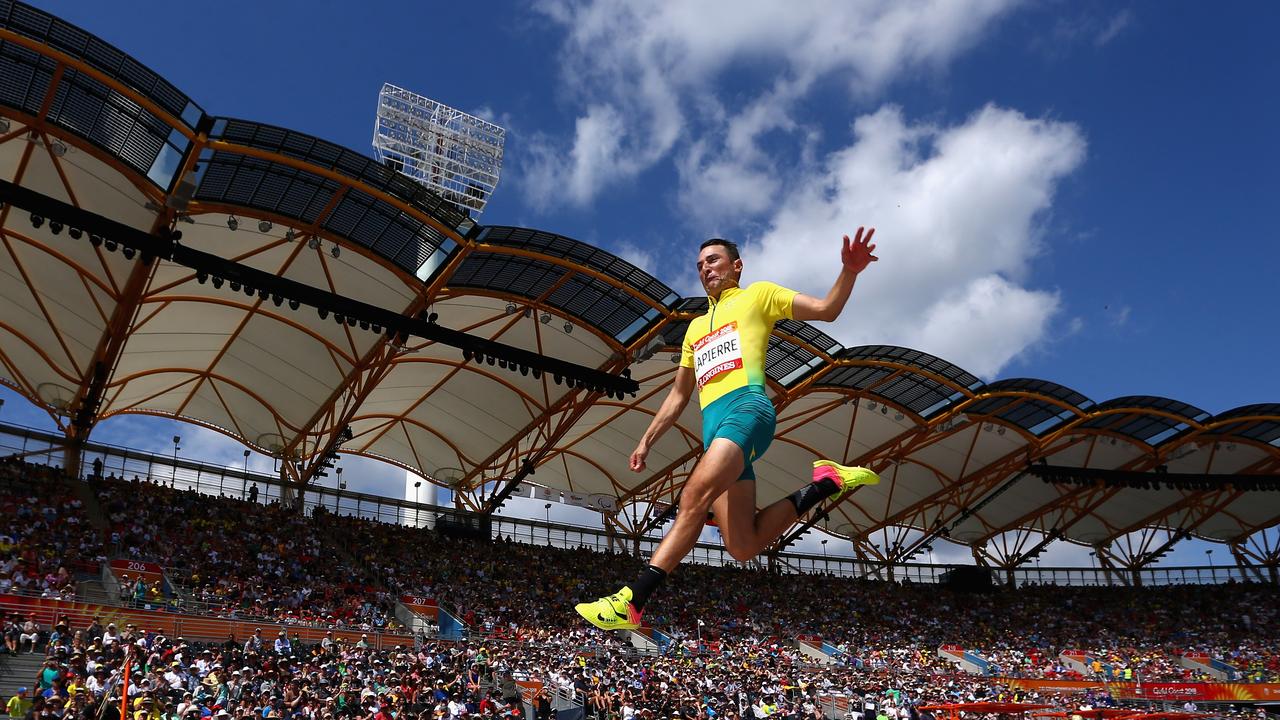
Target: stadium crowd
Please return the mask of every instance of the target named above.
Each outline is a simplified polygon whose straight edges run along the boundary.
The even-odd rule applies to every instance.
[[[273,643],[230,637],[221,643],[202,644],[97,622],[75,629],[63,618],[49,632],[46,661],[27,687],[10,699],[10,717],[44,720],[119,720],[122,687],[132,720],[264,719],[333,720],[337,718],[443,720],[521,718],[527,714],[516,681],[536,678],[543,683],[526,694],[534,720],[580,716],[570,706],[580,704],[586,717],[610,720],[777,718],[781,720],[819,720],[826,700],[845,698],[848,718],[930,720],[931,714],[918,708],[929,703],[982,701],[1040,701],[1068,708],[1116,706],[1106,693],[1093,691],[1052,697],[1012,692],[987,679],[898,669],[874,670],[806,665],[788,643],[727,644],[719,655],[672,654],[658,658],[630,652],[616,639],[577,628],[535,644],[478,639],[379,648],[327,638],[311,645]],[[1239,719],[1254,716],[1254,710],[1215,708],[1215,714]],[[574,703],[553,703],[554,698],[574,698]]]
[[[1280,622],[1272,588],[1248,585],[1145,588],[1029,587],[981,594],[822,575],[781,574],[750,567],[683,566],[661,592],[645,620],[676,640],[661,658],[637,653],[618,637],[581,625],[571,605],[597,588],[633,575],[640,560],[629,555],[447,537],[428,530],[318,513],[308,518],[279,507],[176,490],[154,483],[105,478],[93,485],[107,522],[106,546],[126,556],[178,568],[189,583],[175,592],[207,601],[211,613],[352,628],[390,628],[391,598],[401,593],[435,596],[472,628],[467,641],[387,648],[337,642],[276,644],[238,637],[208,647],[112,626],[37,628],[32,642],[21,617],[5,624],[8,650],[44,648],[52,661],[33,690],[54,709],[36,719],[86,717],[123,669],[125,648],[136,647],[136,670],[130,679],[137,720],[198,720],[202,718],[416,718],[513,717],[521,712],[510,687],[490,683],[492,677],[536,678],[575,696],[600,718],[817,718],[817,696],[839,692],[879,720],[919,720],[918,703],[1014,697],[993,679],[960,675],[935,653],[942,643],[960,643],[986,657],[1002,676],[1067,678],[1079,675],[1062,664],[1057,652],[1075,647],[1097,661],[1087,674],[1119,680],[1137,672],[1146,681],[1199,679],[1177,661],[1183,651],[1205,652],[1233,663],[1248,681],[1280,681]],[[68,487],[49,470],[9,463],[0,468],[11,501],[3,529],[7,538],[30,538],[29,525],[54,540],[14,545],[25,578],[32,561],[41,569],[105,554]],[[816,667],[794,647],[796,634],[817,634],[842,650],[843,665]],[[49,510],[75,523],[50,522]],[[1104,702],[1103,698],[1075,697],[1070,702]]]
[[[391,596],[377,588],[364,570],[334,554],[322,539],[327,531],[321,517],[309,518],[275,504],[263,505],[226,497],[213,497],[189,491],[178,491],[159,484],[108,477],[96,485],[101,504],[109,519],[109,544],[127,558],[153,562],[167,568],[182,587],[174,591],[181,607],[196,606],[218,616],[250,618],[290,623],[322,623],[336,627],[381,630],[395,625]],[[157,588],[143,589],[143,582],[135,577],[132,591],[126,594],[139,604],[146,598],[155,601],[160,593]]]
[[[86,520],[80,500],[56,469],[0,458],[0,511],[4,519],[0,532],[0,592],[23,592],[53,597],[74,598],[76,590],[75,572],[95,568],[104,559],[101,537]]]

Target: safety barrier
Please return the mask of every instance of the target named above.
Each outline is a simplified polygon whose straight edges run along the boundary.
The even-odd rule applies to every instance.
[[[170,638],[179,637],[189,640],[222,641],[231,637],[242,643],[259,627],[267,640],[273,639],[282,629],[294,640],[311,643],[318,642],[331,632],[335,639],[355,643],[363,639],[370,647],[381,648],[413,645],[413,635],[228,618],[217,618],[155,610],[150,610],[0,593],[0,611],[30,616],[43,626],[52,626],[57,619],[65,616],[73,627],[85,627],[96,618],[103,625],[114,622],[119,628],[132,623],[141,631],[158,633]]]

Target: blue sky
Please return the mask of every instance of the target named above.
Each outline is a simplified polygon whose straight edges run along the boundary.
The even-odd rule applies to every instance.
[[[1280,6],[1273,3],[1085,2],[986,0],[844,3],[713,2],[654,5],[645,2],[558,1],[478,3],[225,2],[212,6],[138,1],[110,7],[84,2],[36,3],[119,46],[176,84],[209,112],[284,125],[369,153],[376,92],[387,81],[496,120],[509,129],[504,177],[481,222],[529,225],[562,233],[624,254],[681,291],[692,292],[692,247],[712,233],[743,241],[748,277],[768,277],[814,292],[826,291],[840,232],[875,224],[882,261],[860,280],[849,311],[828,331],[846,344],[881,342],[910,345],[951,360],[985,378],[1029,376],[1055,380],[1099,401],[1128,393],[1174,397],[1214,413],[1244,404],[1280,400],[1273,286],[1280,263],[1275,216],[1279,194],[1280,56],[1274,49]],[[10,396],[5,419],[37,420]]]

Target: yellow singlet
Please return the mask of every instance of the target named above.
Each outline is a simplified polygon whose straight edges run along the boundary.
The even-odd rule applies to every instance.
[[[700,407],[704,409],[713,402],[730,392],[748,386],[758,386],[762,391],[766,384],[765,361],[771,329],[778,320],[792,318],[792,303],[797,292],[770,282],[755,282],[745,288],[729,288],[723,291],[718,301],[708,298],[710,305],[707,313],[692,320],[685,333],[680,365],[694,370],[699,393]]]

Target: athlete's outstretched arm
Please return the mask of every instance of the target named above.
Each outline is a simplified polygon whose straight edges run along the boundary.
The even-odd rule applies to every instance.
[[[689,402],[694,386],[694,373],[692,368],[682,366],[677,368],[673,383],[662,405],[630,457],[630,469],[636,472],[644,470],[646,457],[653,444],[670,428]]]
[[[805,321],[811,320],[834,321],[841,313],[853,288],[857,275],[878,258],[873,253],[876,246],[871,241],[876,229],[870,228],[864,233],[864,228],[858,228],[853,241],[846,234],[843,238],[843,247],[841,252],[842,270],[835,283],[824,299],[820,299],[802,294],[796,295],[792,302],[792,311],[794,319]]]

